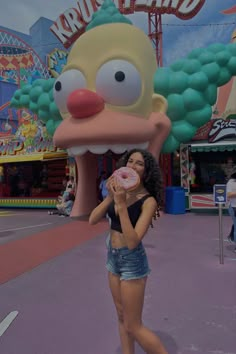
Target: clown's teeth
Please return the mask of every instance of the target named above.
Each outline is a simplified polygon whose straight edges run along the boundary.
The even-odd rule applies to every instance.
[[[82,155],[87,152],[88,148],[84,146],[76,146],[78,147],[73,147],[69,149],[68,150],[69,155],[72,156]]]
[[[117,154],[121,154],[128,150],[132,150],[134,148],[146,149],[148,145],[148,142],[144,143],[138,144],[125,144],[117,145],[113,144],[109,145],[96,145],[80,146],[72,147],[68,149],[68,154],[71,156],[75,156],[82,155],[89,151],[95,154],[103,154],[110,150],[115,153]]]
[[[90,145],[89,147],[88,145],[88,150],[93,153],[96,154],[102,154],[106,153],[109,149],[109,146],[103,145]]]
[[[122,154],[123,153],[127,150],[127,146],[121,145],[113,145],[111,149],[114,153],[118,154]]]

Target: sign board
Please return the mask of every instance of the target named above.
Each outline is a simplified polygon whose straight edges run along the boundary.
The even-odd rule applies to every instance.
[[[224,264],[224,245],[222,223],[222,211],[223,203],[224,205],[227,201],[227,191],[226,184],[215,184],[213,188],[213,192],[214,202],[216,204],[218,204],[219,216],[219,256],[220,264]]]
[[[213,190],[213,195],[214,203],[217,204],[225,204],[227,201],[226,184],[215,184]]]
[[[13,136],[5,137],[4,138],[0,136],[0,163],[3,157],[5,160],[14,156],[19,157],[19,161],[25,156],[29,156],[30,154],[45,153],[50,153],[61,152],[64,151],[54,146],[52,138],[48,133],[45,125],[39,120],[35,119],[34,115],[30,111],[22,110],[21,112],[21,116],[19,119],[19,125],[14,135]]]
[[[210,143],[214,143],[220,140],[227,139],[227,138],[236,137],[236,120],[233,119],[231,120],[215,119],[217,120],[212,120],[213,123],[212,124],[211,130],[209,131],[208,138],[208,142]]]
[[[72,43],[74,43],[77,38],[84,33],[86,26],[90,23],[92,16],[100,7],[103,4],[104,0],[81,0],[77,2],[76,7],[74,6],[68,9],[60,15],[50,28],[50,29],[64,46],[65,48],[69,48]],[[113,0],[116,6],[122,14],[132,14],[139,11],[150,13],[165,14],[172,14],[181,19],[186,20],[193,18],[200,10],[204,4],[206,0]]]

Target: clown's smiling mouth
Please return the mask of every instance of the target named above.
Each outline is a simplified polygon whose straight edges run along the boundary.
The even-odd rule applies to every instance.
[[[148,145],[148,141],[144,143],[134,144],[116,144],[96,145],[77,146],[69,148],[68,149],[68,154],[71,156],[79,156],[83,155],[87,152],[90,152],[94,154],[104,154],[109,151],[111,151],[116,154],[121,154],[134,148],[145,149],[147,149]]]

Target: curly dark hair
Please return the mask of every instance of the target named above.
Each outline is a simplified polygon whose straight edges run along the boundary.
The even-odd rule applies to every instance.
[[[119,161],[118,160],[117,168],[121,167],[126,166],[127,163],[131,155],[137,152],[141,154],[143,156],[145,167],[145,171],[143,180],[143,184],[146,190],[154,197],[158,204],[158,209],[160,208],[163,203],[163,183],[162,174],[160,168],[155,159],[151,153],[145,150],[137,148],[134,148],[123,155]]]

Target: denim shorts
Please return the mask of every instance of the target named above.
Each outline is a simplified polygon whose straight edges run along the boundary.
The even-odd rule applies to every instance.
[[[120,277],[120,280],[124,280],[139,279],[145,277],[150,274],[150,270],[146,253],[142,243],[141,243],[135,248],[129,251],[128,247],[118,248],[112,248],[110,241],[107,246],[108,246],[107,259],[106,267],[109,272]]]

